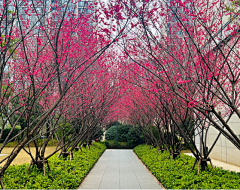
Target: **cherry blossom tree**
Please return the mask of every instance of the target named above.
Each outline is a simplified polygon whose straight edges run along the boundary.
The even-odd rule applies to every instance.
[[[20,151],[23,149],[32,157],[32,163],[40,167],[47,163],[47,159],[44,154],[47,143],[56,130],[61,128],[60,122],[61,118],[68,119],[71,109],[67,114],[66,105],[73,105],[70,101],[77,89],[81,91],[80,87],[84,88],[83,78],[83,74],[103,57],[105,51],[115,42],[119,35],[124,31],[124,27],[113,36],[109,36],[108,29],[100,21],[98,28],[96,24],[103,13],[97,10],[94,14],[87,15],[83,14],[77,15],[70,9],[75,1],[67,0],[63,3],[56,2],[49,7],[45,6],[46,1],[4,1],[3,6],[3,13],[1,16],[3,29],[6,33],[1,38],[1,46],[2,50],[1,59],[1,113],[3,122],[2,133],[6,124],[11,124],[12,130],[21,122],[21,129],[18,135],[13,138],[18,139],[18,144],[9,156],[0,162],[6,161],[0,171],[0,176],[3,176],[8,167]],[[88,132],[92,128],[96,127],[96,123],[103,119],[106,114],[105,112],[100,113],[105,107],[99,103],[96,111],[98,119],[94,118],[90,126]],[[42,146],[42,152],[40,153],[37,141],[41,134],[44,128],[48,129],[48,139]],[[35,157],[26,148],[31,141],[35,142],[37,153]],[[6,144],[12,140],[9,135],[5,140],[0,150],[2,150]],[[80,138],[74,134],[68,143]],[[9,4],[15,7],[14,12],[10,12]],[[33,15],[36,20],[25,18]],[[93,113],[91,109],[87,111],[92,117]],[[10,13],[11,23],[7,18]],[[90,141],[91,136],[89,133],[88,137]],[[43,7],[39,13],[39,7]],[[19,10],[24,10],[24,14]]]
[[[138,72],[142,80],[148,78],[154,78],[157,84],[154,88],[148,88],[148,90],[158,91],[164,89],[163,93],[168,92],[173,93],[184,102],[195,116],[195,120],[199,118],[207,123],[201,124],[204,137],[209,127],[215,127],[219,132],[218,138],[222,134],[239,149],[240,141],[237,134],[235,134],[228,122],[234,115],[239,117],[239,88],[238,45],[239,35],[238,16],[231,20],[226,2],[221,0],[213,1],[196,1],[192,0],[180,1],[130,1],[118,0],[119,4],[124,5],[122,12],[132,19],[128,27],[128,32],[123,40],[119,41],[118,45],[130,58],[132,62],[144,69],[149,74],[142,74],[142,68]]]

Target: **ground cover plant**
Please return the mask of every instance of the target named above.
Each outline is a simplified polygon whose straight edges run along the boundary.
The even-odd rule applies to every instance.
[[[45,177],[43,171],[38,170],[37,167],[31,168],[31,171],[26,171],[29,164],[17,165],[13,165],[9,167],[6,173],[7,174],[3,181],[6,189],[76,189],[94,165],[98,159],[102,154],[106,148],[103,144],[99,143],[94,143],[94,146],[90,146],[90,150],[87,148],[82,148],[82,152],[76,151],[74,153],[74,159],[71,161],[69,161],[69,156],[67,159],[59,158],[55,155],[49,159],[49,163],[51,170],[50,172],[46,166],[47,174]]]
[[[214,167],[214,170],[208,165],[209,171],[202,171],[198,176],[197,173],[198,173],[197,166],[195,166],[194,170],[190,170],[195,160],[192,156],[182,155],[183,159],[179,156],[175,159],[169,159],[169,152],[165,151],[163,153],[159,153],[157,148],[150,149],[150,146],[142,145],[138,145],[140,146],[135,147],[134,151],[136,154],[157,179],[161,182],[164,187],[168,189],[240,189],[240,184],[239,180],[240,176],[240,173],[232,172],[222,169],[218,167]]]

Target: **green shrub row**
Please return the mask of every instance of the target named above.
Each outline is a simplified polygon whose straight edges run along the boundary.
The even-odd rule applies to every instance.
[[[163,153],[158,153],[157,148],[150,149],[150,146],[140,145],[136,147],[135,146],[134,151],[136,154],[142,161],[146,166],[165,188],[170,189],[240,189],[240,173],[232,172],[216,167],[215,166],[214,171],[209,165],[209,171],[203,171],[198,175],[197,165],[194,169],[195,170],[191,170],[195,160],[192,156],[183,155],[183,160],[180,156],[174,160],[168,158],[170,154],[166,151]]]
[[[3,130],[3,134],[1,140],[0,138],[0,143],[2,143],[6,138],[10,132],[11,130],[11,128],[6,128]],[[19,133],[20,129],[19,128],[15,128],[10,136],[9,140],[10,139],[11,139],[17,135]]]
[[[133,127],[129,125],[123,125],[119,124],[118,129],[118,141],[121,142],[135,141],[140,141],[140,138],[136,133]],[[115,140],[116,138],[117,126],[111,126],[106,132],[105,136],[106,140]]]
[[[138,145],[139,145],[139,143],[134,141],[122,142],[118,142],[115,140],[105,140],[104,143],[105,141],[105,146],[110,149],[132,149]]]
[[[7,170],[4,176],[3,181],[6,189],[74,189],[78,188],[83,179],[94,165],[98,159],[102,154],[106,148],[104,144],[98,143],[94,143],[94,146],[91,146],[90,150],[83,148],[81,153],[77,151],[73,153],[74,159],[70,162],[69,158],[65,160],[62,158],[57,158],[57,155],[55,155],[49,159],[49,162],[51,170],[50,172],[46,166],[46,176],[44,176],[43,172],[37,169],[36,167],[31,169],[31,173],[27,171],[29,164],[17,165],[10,166]]]
[[[56,146],[58,143],[59,142],[55,139],[51,139],[48,143],[47,146]],[[16,147],[18,144],[18,142],[16,141],[12,142],[9,142],[8,145],[7,143],[5,147]],[[38,139],[38,144],[40,147],[43,143],[43,140],[42,139]],[[29,143],[30,148],[31,147],[35,147],[35,146],[34,142],[30,142],[32,143]],[[0,143],[0,147],[2,144],[3,143]]]

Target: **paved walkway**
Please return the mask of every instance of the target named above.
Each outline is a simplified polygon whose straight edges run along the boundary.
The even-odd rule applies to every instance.
[[[214,159],[213,159],[210,157],[212,161],[212,163],[213,165],[218,167],[222,167],[222,169],[227,170],[238,172],[240,172],[240,167],[238,166],[237,166],[224,162]],[[195,156],[191,153],[183,153],[185,154],[193,157]]]
[[[80,185],[79,189],[162,189],[159,183],[156,179],[147,169],[138,158],[132,150],[118,149],[107,149],[98,161],[84,180]]]

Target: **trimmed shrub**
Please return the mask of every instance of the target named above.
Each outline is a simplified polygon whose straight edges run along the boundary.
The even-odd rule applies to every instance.
[[[139,143],[134,141],[122,142],[118,142],[114,140],[105,140],[105,144],[107,148],[112,149],[132,149],[138,145],[139,145]]]
[[[55,139],[51,139],[48,143],[47,146],[56,146],[59,142]],[[7,143],[5,147],[13,147],[17,146],[18,142],[16,141],[12,142],[9,142],[8,145]],[[38,139],[38,146],[41,146],[43,142],[43,140],[42,139]],[[34,142],[30,142],[32,143],[29,143],[30,148],[31,147],[35,147],[35,146]],[[0,147],[2,145],[0,142]]]
[[[77,189],[84,178],[87,175],[98,159],[102,154],[106,148],[102,143],[94,143],[90,150],[83,148],[81,152],[77,152],[79,151],[74,152],[74,159],[71,161],[69,161],[69,158],[65,160],[62,158],[57,158],[57,155],[55,155],[49,159],[49,162],[51,170],[50,172],[46,166],[46,176],[44,176],[43,172],[35,168],[29,169],[32,171],[30,172],[27,171],[29,164],[17,165],[13,165],[8,168],[4,177],[3,178],[3,182],[6,189]]]
[[[140,138],[136,133],[133,127],[131,127],[128,132],[126,136],[128,142],[132,142],[130,141],[136,142],[140,140]]]
[[[127,125],[123,125],[119,124],[118,129],[118,141],[121,142],[138,141],[139,141],[140,137],[137,135],[132,126]],[[107,140],[116,140],[117,125],[116,127],[115,125],[111,127],[106,131],[105,138]]]
[[[10,132],[11,130],[11,128],[4,128],[2,138],[0,139],[0,143],[2,143],[6,138]],[[10,136],[9,140],[15,136],[17,135],[20,130],[20,128],[16,127],[13,131],[11,135]]]
[[[170,154],[166,151],[163,153],[158,153],[157,148],[150,149],[150,146],[140,145],[136,147],[135,146],[134,151],[136,154],[157,179],[161,182],[164,187],[168,189],[240,189],[240,173],[232,172],[222,169],[216,166],[213,171],[209,165],[209,171],[204,171],[197,175],[198,170],[196,165],[194,169],[195,170],[191,170],[195,160],[193,157],[189,156],[183,154],[183,160],[180,156],[173,160],[168,158]]]
[[[105,144],[107,148],[111,148],[113,149],[117,148],[122,149],[132,149],[138,145],[143,141],[142,138],[137,135],[133,127],[128,125],[123,125],[119,124],[118,129],[118,141],[117,143],[116,138],[117,126],[113,126],[109,128],[106,132],[105,137]]]
[[[98,131],[98,133],[93,137],[94,141],[95,139],[102,140],[102,138],[104,134],[103,130],[102,129]]]
[[[127,126],[119,125],[118,128],[118,141],[121,142],[126,142],[127,140],[127,135],[129,131],[130,127],[131,126]],[[116,139],[117,127],[118,126],[113,126],[109,128],[106,132],[105,136],[106,140],[114,140]]]
[[[106,132],[105,135],[105,139],[108,140],[112,140],[116,139],[116,126],[114,126],[110,127]]]

